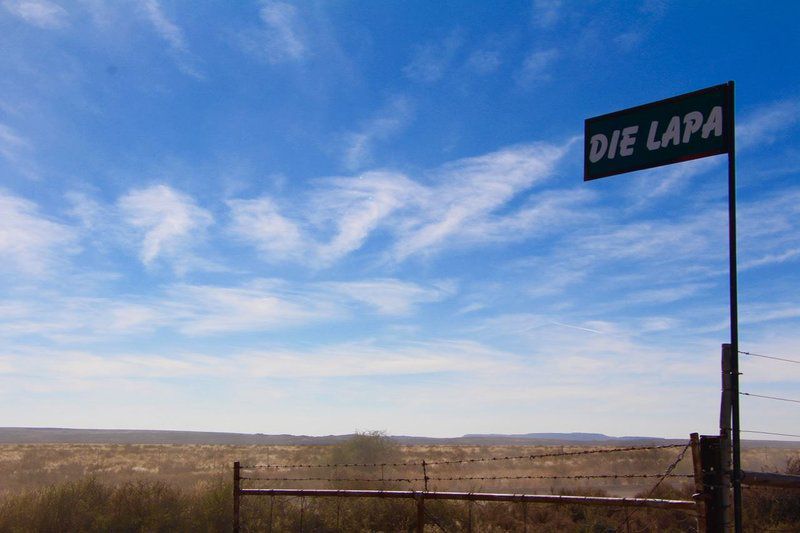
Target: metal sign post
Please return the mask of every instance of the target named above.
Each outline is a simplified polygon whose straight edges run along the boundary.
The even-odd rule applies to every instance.
[[[739,398],[736,215],[735,150],[734,81],[585,120],[584,159],[584,181],[726,153],[728,157],[729,246],[731,359],[732,435],[734,518],[735,532],[742,533]]]
[[[731,365],[732,405],[732,436],[734,515],[734,525],[736,533],[742,533],[741,459],[740,445],[739,373],[738,366],[739,347],[738,342],[738,305],[736,203],[735,162],[735,124],[734,101],[734,81],[729,81],[727,85],[728,89],[726,93],[728,114],[729,118],[726,123],[727,135],[729,139],[728,156],[728,192],[729,214],[729,244],[730,308]]]

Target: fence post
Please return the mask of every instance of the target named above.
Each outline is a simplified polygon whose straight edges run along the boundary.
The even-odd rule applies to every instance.
[[[240,461],[234,461],[233,478],[233,533],[239,533],[240,523]]]
[[[703,499],[705,507],[706,532],[721,532],[726,531],[727,525],[725,501],[724,496],[728,491],[728,486],[723,484],[722,452],[721,436],[700,436],[700,452],[703,481]]]
[[[722,344],[721,357],[721,373],[722,387],[720,413],[720,439],[722,499],[721,504],[723,508],[724,517],[723,528],[731,527],[731,498],[733,467],[732,462],[731,428],[732,416],[733,389],[732,380],[732,353],[730,344]]]
[[[703,484],[703,473],[701,461],[700,442],[698,433],[690,433],[690,439],[693,464],[694,484],[694,493],[693,498],[697,505],[697,527],[698,533],[706,533],[705,504],[703,500],[705,496]]]
[[[424,497],[420,494],[417,498],[417,533],[424,533],[425,523]]]

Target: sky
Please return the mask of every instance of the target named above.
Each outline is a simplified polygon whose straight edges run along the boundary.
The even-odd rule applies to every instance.
[[[583,124],[587,118],[733,80],[736,84],[740,346],[745,351],[800,360],[800,78],[796,2],[729,3],[557,1],[466,2],[244,1],[240,2],[0,0],[0,426],[200,430],[321,435],[380,429],[395,435],[457,436],[468,433],[589,432],[681,438],[718,432],[721,344],[729,341],[726,155],[583,182]],[[800,400],[800,365],[741,355],[741,391]],[[800,434],[798,404],[749,396],[741,398],[743,430]]]

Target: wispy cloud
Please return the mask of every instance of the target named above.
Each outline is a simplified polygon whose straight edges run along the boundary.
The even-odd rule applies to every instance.
[[[68,15],[67,11],[61,6],[56,3],[45,0],[3,0],[2,5],[8,12],[30,24],[45,29],[55,29],[63,27],[69,24]]]
[[[77,249],[76,232],[67,225],[51,220],[40,214],[38,206],[32,202],[0,190],[0,257],[3,257],[1,269],[9,269],[25,276],[38,276],[46,273],[65,261],[66,257]]]
[[[165,185],[155,185],[144,189],[133,190],[120,198],[118,205],[123,221],[133,229],[140,242],[140,258],[145,266],[153,266],[157,259],[161,258],[171,262],[174,268],[179,271],[185,270],[191,261],[191,245],[197,241],[198,237],[213,220],[210,213],[196,205],[192,198]]]
[[[93,387],[92,381],[111,377],[127,380],[150,379],[196,379],[202,377],[211,377],[221,380],[261,379],[268,378],[295,379],[310,379],[367,376],[395,376],[440,373],[455,374],[473,372],[489,366],[507,354],[468,341],[436,341],[425,343],[409,343],[394,345],[377,345],[366,342],[353,342],[323,346],[308,350],[296,349],[249,350],[236,352],[223,357],[198,353],[167,354],[155,353],[97,353],[74,350],[34,354],[23,351],[0,353],[0,373],[10,377],[16,374],[35,375],[49,382],[62,382],[71,387],[75,379],[84,380],[83,387]]]
[[[239,238],[244,241],[253,243],[267,261],[273,262],[302,259],[307,245],[306,237],[299,226],[293,221],[281,214],[278,206],[274,200],[268,197],[262,197],[257,199],[247,200],[229,200],[228,205],[232,214],[232,222],[229,230]]]
[[[738,148],[747,148],[757,145],[770,144],[776,140],[778,135],[800,122],[800,99],[789,99],[768,104],[753,110],[738,124],[736,130]]]
[[[555,47],[550,49],[533,51],[525,59],[517,76],[517,80],[520,85],[528,87],[552,80],[552,75],[550,69],[561,54]]]
[[[768,265],[782,264],[800,257],[800,248],[794,248],[781,253],[767,254],[758,258],[749,260],[744,262],[739,266],[740,270],[746,270],[763,266]]]
[[[395,260],[402,260],[414,254],[435,252],[444,246],[468,242],[484,242],[498,235],[491,230],[497,225],[525,218],[524,210],[513,212],[500,216],[494,213],[523,191],[551,177],[557,163],[569,148],[571,142],[560,146],[541,143],[512,147],[481,156],[459,160],[446,165],[435,173],[437,185],[427,188],[426,194],[415,197],[420,209],[401,221],[398,227],[398,237],[391,253]],[[522,231],[536,229],[529,226]]]
[[[296,7],[288,3],[271,0],[263,0],[260,5],[259,16],[262,27],[247,30],[241,33],[240,40],[245,49],[272,64],[295,62],[305,59],[310,53],[305,25]]]
[[[402,130],[410,120],[413,113],[413,109],[408,99],[401,97],[396,97],[391,99],[389,103],[374,116],[363,124],[359,129],[346,135],[346,148],[343,158],[343,163],[348,170],[354,171],[371,162],[373,147],[376,142],[384,140]]]
[[[502,57],[500,51],[496,49],[480,49],[472,52],[467,61],[467,66],[475,72],[481,75],[486,75],[496,71],[502,63]]]
[[[164,331],[193,337],[268,331],[284,331],[315,324],[345,322],[356,317],[390,318],[407,316],[422,306],[444,300],[456,294],[456,285],[448,280],[425,285],[391,278],[299,283],[273,279],[255,279],[240,285],[220,285],[175,283],[156,294],[148,296],[72,296],[48,293],[46,299],[32,294],[24,298],[0,300],[0,336],[8,338],[37,338],[64,343],[95,341],[120,338],[127,335],[143,338]]]
[[[169,18],[167,16],[158,0],[145,0],[140,4],[148,20],[159,35],[167,42],[170,52],[177,64],[180,70],[185,74],[200,79],[204,78],[204,74],[198,69],[197,65],[198,61],[190,51],[187,45],[183,30]]]
[[[404,74],[412,80],[425,83],[434,83],[443,77],[464,42],[461,30],[454,30],[440,41],[432,42],[417,47],[412,59],[403,69]]]
[[[33,146],[28,140],[19,134],[16,130],[5,124],[0,123],[0,157],[5,159],[18,171],[23,175],[29,178],[37,178],[37,173],[32,160]]]
[[[534,25],[541,27],[550,27],[556,24],[561,17],[563,8],[562,4],[562,0],[533,0],[532,5],[532,17]]]
[[[452,246],[518,239],[544,229],[569,205],[587,198],[587,194],[578,194],[562,199],[546,195],[530,199],[521,208],[500,213],[505,205],[524,191],[550,177],[559,161],[574,143],[570,141],[560,146],[543,143],[515,146],[481,156],[453,161],[426,176],[427,184],[399,173],[369,172],[355,177],[320,180],[307,199],[286,205],[279,211],[277,201],[270,198],[231,201],[233,230],[240,238],[254,243],[270,261],[304,260],[310,264],[327,265],[362,247],[373,232],[383,227],[394,237],[385,252],[387,260],[402,261],[416,254],[430,254]],[[319,239],[318,235],[329,235],[327,240]]]
[[[374,308],[378,313],[386,315],[405,315],[411,313],[419,304],[439,301],[455,292],[455,285],[450,282],[444,282],[432,287],[424,287],[414,283],[404,282],[393,279],[375,279],[375,280],[328,283],[320,284],[322,288],[368,305]]]

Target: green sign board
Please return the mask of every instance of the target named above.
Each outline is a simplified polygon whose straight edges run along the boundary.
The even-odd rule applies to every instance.
[[[585,123],[584,181],[728,152],[730,147],[732,116],[732,87],[727,83],[694,92],[588,119]]]

